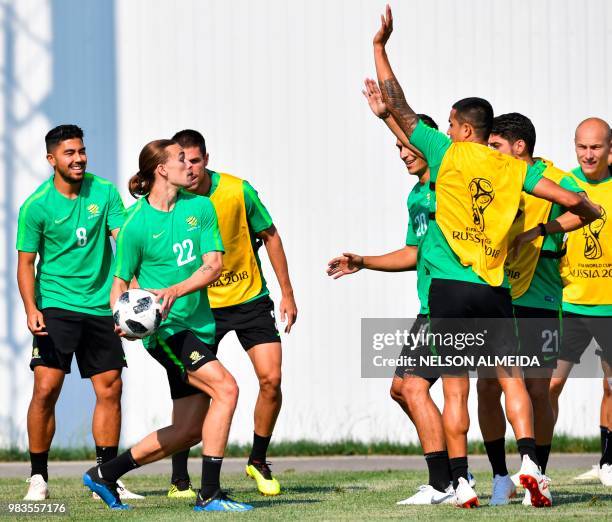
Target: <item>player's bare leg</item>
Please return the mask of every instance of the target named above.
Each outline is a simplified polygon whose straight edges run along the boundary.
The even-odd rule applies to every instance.
[[[92,432],[94,440],[97,446],[118,446],[121,424],[121,403],[122,387],[121,370],[110,370],[90,377],[96,397],[96,403],[93,415],[92,424]]]
[[[411,375],[406,375],[402,378],[394,374],[390,391],[391,396],[408,416],[416,427],[418,436],[423,450],[429,473],[428,484],[420,487],[417,493],[397,503],[403,505],[449,503],[452,499],[452,493],[447,492],[451,479],[448,456],[442,422],[442,415],[430,395],[431,382],[419,376]]]
[[[554,414],[550,397],[550,384],[552,373],[552,369],[540,369],[533,371],[529,369],[525,369],[525,383],[532,403],[534,420],[534,430],[538,460],[543,472],[545,473],[552,443],[555,421]]]
[[[62,370],[37,365],[34,369],[34,384],[32,397],[27,416],[27,426],[30,452],[37,453],[48,451],[55,432],[55,405],[59,397],[64,380],[65,374]]]
[[[259,391],[254,412],[254,432],[263,437],[271,436],[282,405],[281,377],[282,351],[281,342],[276,343],[267,343],[254,346],[247,351],[252,363],[259,382]]]
[[[605,361],[602,356],[602,368],[604,372],[603,393],[601,409],[601,425],[607,427],[606,437],[604,442],[604,446],[599,464],[599,478],[603,485],[610,487],[612,486],[612,368],[610,364]]]
[[[479,423],[486,451],[492,470],[493,477],[491,498],[489,502],[490,505],[505,505],[509,503],[511,498],[516,495],[516,488],[509,475],[506,462],[505,443],[506,419],[501,404],[502,388],[498,379],[489,377],[479,377],[477,382],[478,400],[478,413]]]
[[[554,371],[550,383],[550,389],[549,387],[551,404],[555,424],[556,424],[559,412],[559,398],[562,391],[574,365],[574,363],[563,360],[558,360],[557,367]]]
[[[424,452],[427,453],[442,451],[446,449],[442,420],[442,416],[438,408],[432,399],[430,393],[431,383],[423,378],[415,376],[405,376],[401,381],[400,394],[407,409],[408,414],[415,425]],[[398,376],[394,376],[394,384],[397,377]]]
[[[96,447],[96,460],[98,464],[104,464],[117,456],[121,425],[121,401],[122,387],[121,370],[117,369],[104,372],[92,376],[91,380],[96,397],[96,402],[92,422],[92,432]],[[145,497],[127,489],[120,480],[117,484],[117,490],[121,499],[141,499]],[[93,498],[99,498],[95,494]]]
[[[252,363],[259,382],[259,391],[254,412],[254,429],[252,450],[245,470],[248,475],[256,481],[258,489],[263,495],[276,495],[280,493],[280,484],[273,476],[269,465],[266,461],[268,448],[274,428],[282,403],[281,379],[282,353],[282,347],[280,341],[271,343],[263,343],[252,347],[247,352]]]
[[[469,393],[469,378],[466,376],[444,376],[443,380],[444,402],[444,406],[442,414],[442,419],[444,432],[449,458],[467,457],[467,433],[469,428],[470,422],[467,405]]]
[[[185,498],[192,499],[196,497],[196,493],[192,488],[188,471],[188,460],[190,448],[187,448],[172,455],[172,473],[171,486],[168,495],[171,498]],[[210,403],[210,397],[203,393],[198,395],[188,396],[173,400],[173,412],[172,414],[173,424],[177,423],[181,419],[193,419],[194,423],[201,427],[202,425]]]
[[[24,500],[43,500],[49,496],[49,491],[47,486],[48,478],[48,454],[55,431],[55,406],[60,394],[65,375],[63,370],[41,366],[34,366],[34,384],[32,396],[27,415],[27,423],[31,468],[30,486]]]

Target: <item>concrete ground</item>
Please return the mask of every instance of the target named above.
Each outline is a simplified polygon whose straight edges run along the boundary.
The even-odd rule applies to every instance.
[[[280,473],[291,470],[297,472],[336,471],[362,471],[393,470],[426,470],[423,456],[337,456],[335,457],[280,457],[271,459],[273,472]],[[549,470],[570,468],[587,470],[599,461],[599,454],[551,454],[548,466]],[[89,461],[49,462],[49,475],[57,477],[71,477],[80,476],[94,464]],[[29,477],[30,462],[0,462],[0,478],[8,478]],[[129,474],[170,474],[171,462],[168,458],[134,470]],[[243,471],[246,462],[245,458],[226,458],[222,470],[227,473]],[[478,471],[489,470],[489,465],[486,455],[469,456],[469,466],[471,470]],[[508,458],[508,469],[517,471],[520,467],[518,455],[512,453]],[[195,474],[199,474],[201,464],[199,458],[190,458],[189,469]]]

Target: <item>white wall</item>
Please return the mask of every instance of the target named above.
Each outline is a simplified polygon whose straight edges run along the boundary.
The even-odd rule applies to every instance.
[[[206,136],[212,167],[246,178],[258,189],[284,239],[300,315],[292,334],[284,337],[284,405],[275,434],[276,439],[312,438],[331,441],[338,438],[416,440],[416,432],[388,397],[389,380],[361,380],[359,326],[361,317],[415,316],[418,308],[414,275],[365,273],[331,282],[324,273],[327,260],[341,252],[380,253],[403,246],[407,218],[405,200],[411,185],[384,125],[372,118],[360,92],[363,78],[374,74],[371,41],[385,2],[323,1],[190,1],[134,0],[114,3],[113,24],[105,31],[93,30],[100,13],[93,13],[73,2],[53,2],[54,10],[81,8],[85,27],[91,27],[81,45],[86,49],[98,40],[99,51],[93,58],[115,72],[110,81],[92,69],[88,78],[80,78],[77,65],[72,72],[84,91],[100,97],[111,88],[116,94],[98,109],[114,112],[116,127],[107,124],[102,134],[92,111],[84,123],[73,100],[56,95],[53,114],[43,110],[37,126],[12,145],[37,164],[33,177],[45,178],[42,136],[49,127],[60,122],[63,109],[86,128],[91,170],[116,180],[129,203],[125,182],[136,169],[139,150],[148,140],[169,136],[181,128],[196,127]],[[575,163],[572,144],[574,125],[591,114],[612,120],[610,55],[612,4],[603,0],[510,1],[506,2],[433,0],[393,3],[396,29],[389,46],[390,58],[409,101],[417,111],[430,113],[444,129],[450,104],[461,97],[476,95],[490,99],[497,113],[520,111],[531,117],[538,131],[537,152],[569,170]],[[0,429],[0,444],[25,443],[25,416],[31,379],[28,368],[28,338],[11,274],[3,278],[16,316],[5,326],[17,340],[0,340],[0,417],[12,420],[14,430]],[[170,403],[163,373],[139,346],[129,346],[125,378],[123,442],[128,444],[169,419]],[[562,398],[559,430],[577,435],[597,435],[600,381],[575,380]],[[231,435],[232,441],[249,441],[257,387],[248,360],[233,335],[222,344],[221,358],[241,384],[241,397]],[[62,398],[59,413],[62,442],[87,441],[91,395],[75,373],[69,380],[84,400],[77,410]],[[69,34],[50,34],[52,10],[44,0],[19,1],[20,10],[32,4],[43,28],[35,30],[54,42],[69,38]],[[35,58],[36,42],[13,48],[15,62],[39,71],[43,60]],[[36,184],[12,187],[9,221],[14,228],[14,211]],[[116,162],[107,166],[102,160],[109,141],[116,144]],[[263,265],[276,303],[280,294],[266,258]],[[14,267],[12,239],[2,243],[8,266]],[[51,74],[40,74],[38,87],[59,81]],[[473,395],[471,437],[479,438]],[[45,57],[50,66],[67,57],[51,53]],[[34,30],[34,20],[26,18],[18,31]],[[8,346],[17,353],[17,363],[7,359]],[[26,68],[19,78],[26,85],[30,69]],[[4,118],[3,134],[13,131]],[[77,93],[87,105],[93,99]],[[15,236],[7,225],[1,233]]]

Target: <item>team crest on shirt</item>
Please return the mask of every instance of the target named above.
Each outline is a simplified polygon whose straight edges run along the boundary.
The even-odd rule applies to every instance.
[[[89,205],[88,204],[87,210],[89,213],[88,219],[92,219],[98,217],[100,214],[100,210],[98,205],[94,203],[93,203]]]
[[[42,357],[40,357],[39,348],[35,347],[37,348],[33,348],[32,353],[32,359],[38,359]]]
[[[189,357],[192,361],[192,364],[194,364],[198,362],[200,360],[204,358],[204,355],[201,354],[197,351],[193,351],[189,356]]]
[[[189,216],[186,220],[187,224],[191,226],[190,227],[187,231],[191,231],[198,228],[198,219],[194,216]]]

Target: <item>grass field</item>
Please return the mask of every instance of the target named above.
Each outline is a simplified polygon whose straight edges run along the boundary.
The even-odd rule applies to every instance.
[[[70,517],[82,520],[118,519],[125,520],[192,520],[213,516],[226,519],[235,517],[253,520],[342,520],[374,520],[398,518],[413,518],[443,520],[494,518],[498,520],[512,520],[536,517],[540,519],[553,520],[588,518],[593,521],[612,519],[612,488],[606,488],[600,484],[579,484],[572,482],[571,477],[585,470],[572,470],[556,473],[552,470],[552,487],[554,506],[551,510],[522,507],[518,498],[509,506],[492,508],[486,505],[490,494],[490,473],[476,473],[478,484],[476,488],[483,506],[476,510],[463,510],[450,506],[396,506],[395,502],[412,494],[425,477],[424,472],[343,472],[299,473],[288,471],[278,476],[283,487],[283,494],[273,499],[260,496],[254,489],[254,483],[242,475],[232,474],[224,475],[222,481],[236,499],[253,504],[257,508],[250,513],[220,514],[193,513],[190,502],[169,499],[165,496],[167,489],[166,476],[127,476],[126,481],[129,488],[148,497],[144,500],[131,502],[132,510],[128,512],[112,512],[106,509],[101,502],[92,500],[78,479],[52,479],[50,486],[53,502],[66,501]],[[7,516],[6,502],[21,500],[28,486],[20,479],[0,479],[0,504],[3,510],[0,516]],[[46,520],[38,514],[33,520]],[[199,477],[193,476],[194,483],[199,483]],[[57,521],[58,516],[46,518]],[[25,515],[19,515],[20,520],[26,519]]]

